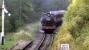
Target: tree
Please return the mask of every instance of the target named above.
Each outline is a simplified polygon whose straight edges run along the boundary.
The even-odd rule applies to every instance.
[[[31,19],[32,21],[31,17],[32,17],[31,13],[32,15],[33,11],[31,4],[31,0],[30,1],[28,0],[23,1],[25,0],[5,0],[5,3],[8,10],[12,15],[11,16],[6,18],[5,25],[6,23],[5,28],[5,30],[8,31],[16,31],[16,29],[24,25],[25,23],[32,22]],[[8,28],[9,25],[10,28]],[[7,21],[8,21],[8,22],[7,23]]]

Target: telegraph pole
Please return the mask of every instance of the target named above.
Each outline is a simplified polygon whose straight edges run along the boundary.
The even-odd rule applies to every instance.
[[[5,15],[4,10],[4,0],[3,0],[2,9],[2,27],[1,38],[1,45],[4,45],[4,19]]]
[[[5,9],[5,5],[4,0],[3,0],[2,7],[2,27],[1,38],[1,45],[4,45],[4,40],[5,42],[4,36],[4,32],[5,34],[4,29],[4,25],[5,17],[5,13],[8,13],[8,16],[11,16],[10,12],[9,14],[6,8]]]
[[[5,17],[4,8],[5,7],[4,4],[4,0],[3,0],[2,9],[2,27],[1,38],[1,45],[4,45],[4,21]]]

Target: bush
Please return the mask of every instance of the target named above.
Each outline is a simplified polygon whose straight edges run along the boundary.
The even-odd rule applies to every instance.
[[[18,39],[17,40],[17,41],[20,40],[31,40],[31,36],[28,32],[22,31],[19,32],[14,35],[14,38]]]
[[[63,24],[55,38],[55,39],[52,46],[52,50],[58,50],[60,46],[61,43],[66,43],[70,44],[70,50],[89,50],[89,39],[88,41],[89,37],[89,19],[88,21],[89,17],[89,2],[88,4],[89,0],[72,0],[72,4],[71,2],[68,8],[68,11],[66,13],[64,17],[64,21]]]

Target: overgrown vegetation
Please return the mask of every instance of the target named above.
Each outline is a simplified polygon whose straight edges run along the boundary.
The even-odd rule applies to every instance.
[[[89,2],[88,4],[89,0],[72,0],[72,4],[71,2],[68,8],[68,11],[66,13],[64,17],[64,21],[61,28],[60,29],[57,35],[56,36],[53,44],[51,50],[59,50],[60,48],[60,44],[64,43],[68,43],[70,46],[70,50],[89,50]]]
[[[40,25],[39,26],[39,22],[34,23],[30,24],[29,24],[22,28],[18,28],[20,29],[16,32],[14,33],[9,33],[8,35],[8,32],[6,36],[5,34],[5,44],[4,45],[0,45],[0,50],[2,49],[5,50],[12,47],[17,41],[24,40],[33,40],[35,36],[35,35],[37,32]],[[29,27],[29,25],[30,25],[30,26]]]

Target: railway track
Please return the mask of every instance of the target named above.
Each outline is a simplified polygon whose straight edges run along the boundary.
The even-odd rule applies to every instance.
[[[38,35],[37,33],[36,39],[31,43],[22,50],[48,50],[50,44],[52,43],[54,35],[53,34],[49,34],[39,33]]]
[[[26,48],[22,50],[38,50],[38,49],[44,40],[45,38],[45,34],[43,33],[39,33],[38,35],[37,33],[36,39],[32,42],[31,46],[30,44],[29,47],[27,46],[28,47],[24,47]]]
[[[52,34],[46,34],[45,40],[43,42],[40,46],[38,50],[49,50],[49,46],[51,45],[54,38],[54,35]]]

